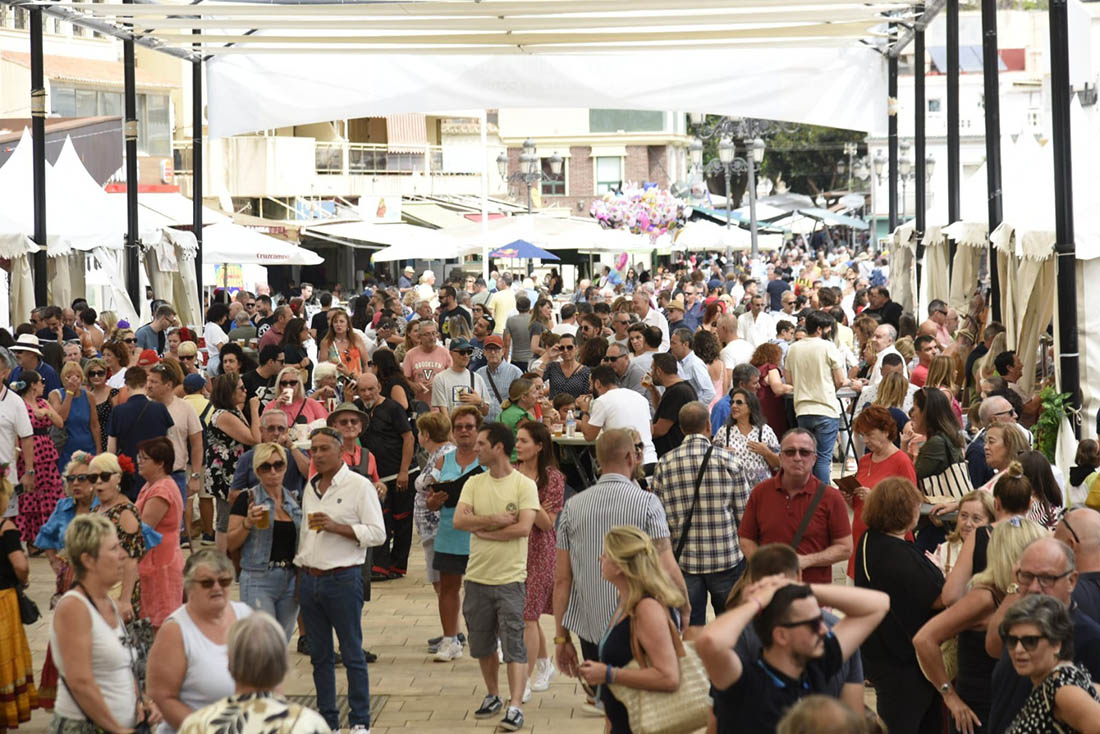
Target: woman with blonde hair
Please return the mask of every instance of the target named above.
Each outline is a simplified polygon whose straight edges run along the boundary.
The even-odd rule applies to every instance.
[[[502,404],[502,410],[499,416],[498,420],[508,426],[515,435],[520,424],[530,421],[535,421],[534,410],[539,398],[532,380],[521,377],[513,381],[509,387],[508,396]]]
[[[585,660],[579,667],[580,676],[590,685],[609,683],[645,690],[670,692],[676,690],[680,683],[679,663],[673,638],[678,632],[668,610],[684,605],[683,595],[662,567],[652,540],[645,532],[634,526],[615,526],[604,537],[604,551],[600,558],[601,576],[615,586],[619,595],[619,603],[601,643],[599,661]],[[610,734],[630,733],[629,715],[625,707],[616,699],[607,685],[601,685],[600,691]],[[632,631],[638,645],[647,658],[647,667],[636,669],[624,668],[634,657],[631,641]]]
[[[288,423],[292,431],[295,424],[300,423],[310,424],[317,420],[325,420],[328,415],[328,410],[316,399],[306,396],[300,369],[296,365],[282,368],[278,374],[276,382],[277,397],[266,406],[264,413],[279,409],[286,414]]]
[[[890,373],[883,376],[871,405],[887,409],[897,425],[899,437],[909,420],[908,410],[912,407],[909,390],[909,382],[901,373]],[[898,445],[896,438],[894,445]]]
[[[962,407],[957,397],[958,388],[955,382],[955,374],[956,370],[954,361],[950,356],[940,355],[931,360],[924,387],[941,389],[951,400],[952,410],[962,424]]]
[[[122,470],[118,457],[112,453],[104,452],[94,457],[88,465],[95,487],[95,493],[99,503],[94,512],[102,515],[113,523],[120,544],[127,557],[124,561],[121,581],[110,590],[117,591],[117,604],[124,621],[141,618],[141,590],[138,566],[147,549],[140,521],[140,511],[121,490]]]
[[[440,511],[429,509],[426,502],[434,484],[439,479],[440,471],[437,467],[445,456],[455,450],[456,446],[451,440],[451,422],[447,414],[439,411],[421,414],[416,421],[420,445],[428,455],[422,471],[418,474],[414,482],[415,491],[413,510],[413,519],[424,550],[427,578],[439,595],[439,572],[433,568],[434,542],[439,527]]]
[[[38,696],[35,686],[31,653],[20,614],[17,589],[25,587],[29,580],[29,563],[23,548],[19,531],[10,517],[0,519],[0,614],[0,688],[5,694],[0,704],[0,731],[18,728],[20,723],[29,721],[31,710],[39,707]],[[13,488],[9,480],[0,476],[0,507],[6,507],[11,498]]]
[[[101,428],[91,395],[84,389],[85,373],[78,362],[68,362],[61,367],[60,376],[63,387],[52,391],[48,396],[49,404],[63,420],[67,438],[59,452],[58,467],[63,470],[68,464],[73,454],[78,451],[97,452],[101,441]]]
[[[943,571],[946,577],[954,567],[960,555],[963,545],[976,529],[991,524],[995,518],[994,499],[990,493],[979,490],[974,490],[960,498],[954,530],[950,532],[932,555],[932,559]]]
[[[963,597],[927,622],[914,637],[913,642],[918,660],[926,678],[940,692],[957,731],[968,732],[979,730],[990,714],[992,673],[996,661],[985,652],[986,626],[990,617],[1004,598],[1013,579],[1013,568],[1024,548],[1033,541],[1048,535],[1044,527],[1024,517],[1014,516],[996,526],[989,543],[987,568],[972,579],[970,589]],[[942,643],[958,636],[958,672],[954,687],[948,676],[941,649]]]

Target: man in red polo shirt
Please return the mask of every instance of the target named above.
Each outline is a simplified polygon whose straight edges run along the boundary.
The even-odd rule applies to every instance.
[[[811,506],[820,483],[813,473],[816,456],[816,442],[813,434],[802,428],[793,428],[785,434],[781,442],[780,471],[776,476],[757,485],[750,494],[739,529],[740,546],[746,558],[751,558],[758,547],[770,543],[792,543],[803,518]],[[838,489],[825,485],[822,495],[800,540],[796,547],[805,583],[832,583],[832,564],[848,560],[853,548],[852,533],[845,502]]]

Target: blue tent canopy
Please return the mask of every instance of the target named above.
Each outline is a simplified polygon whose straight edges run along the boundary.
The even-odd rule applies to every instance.
[[[560,258],[552,253],[542,249],[527,241],[520,239],[512,242],[489,253],[489,257],[496,258],[507,258],[530,259],[536,258],[544,260],[560,260]]]

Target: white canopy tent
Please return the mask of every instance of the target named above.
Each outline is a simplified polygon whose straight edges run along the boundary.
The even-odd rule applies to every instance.
[[[707,220],[695,220],[688,223],[678,231],[672,247],[672,251],[723,251],[728,248],[737,251],[746,251],[751,249],[751,232],[738,226],[726,227]],[[760,251],[774,251],[781,248],[784,240],[783,235],[775,234],[758,234],[758,243]]]
[[[230,222],[220,222],[203,228],[203,262],[218,263],[272,265],[316,265],[323,262],[323,258],[315,252]]]

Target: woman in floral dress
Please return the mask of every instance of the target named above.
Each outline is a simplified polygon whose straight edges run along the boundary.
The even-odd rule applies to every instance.
[[[204,458],[207,488],[215,498],[217,508],[216,524],[218,547],[224,551],[230,511],[230,490],[237,460],[247,448],[260,442],[259,428],[258,399],[254,397],[247,402],[252,420],[247,422],[241,409],[246,403],[246,390],[237,373],[227,373],[216,376],[212,382],[210,401],[213,408],[207,427],[207,442]]]
[[[526,422],[517,429],[515,449],[517,458],[516,469],[536,483],[540,502],[529,537],[525,610],[525,641],[528,652],[528,684],[532,691],[546,691],[555,671],[548,654],[545,637],[539,624],[541,614],[551,614],[556,550],[555,521],[564,504],[564,476],[555,466],[553,445],[549,430],[543,423]]]
[[[33,458],[34,490],[19,496],[19,513],[15,521],[20,530],[23,542],[32,545],[39,531],[51,515],[57,503],[64,495],[63,487],[58,465],[58,453],[49,433],[50,426],[61,427],[65,422],[43,397],[44,385],[40,375],[32,370],[26,370],[9,387],[24,399],[34,435],[34,454]],[[17,467],[18,475],[23,477],[25,457],[20,456]],[[32,549],[31,554],[38,555],[37,549]]]
[[[93,511],[104,515],[114,524],[119,541],[127,556],[124,562],[122,580],[118,586],[110,590],[116,597],[118,610],[124,621],[142,618],[141,601],[141,592],[138,566],[147,549],[137,507],[121,492],[122,467],[117,455],[106,452],[94,457],[88,467],[94,478],[96,496],[100,504]]]
[[[100,437],[99,452],[106,451],[107,441],[107,429],[116,398],[121,390],[107,385],[108,368],[107,363],[99,358],[88,359],[84,367],[89,393],[93,400],[100,429]]]

